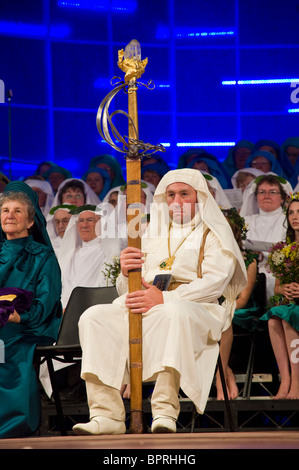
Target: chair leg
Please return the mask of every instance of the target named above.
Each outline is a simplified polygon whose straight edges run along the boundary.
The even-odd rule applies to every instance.
[[[246,372],[244,388],[243,393],[243,398],[250,399],[251,388],[253,371],[254,360],[255,348],[255,343],[256,333],[254,332],[252,336],[252,340],[250,349],[249,354],[248,363]]]
[[[60,396],[55,375],[54,367],[53,366],[52,360],[51,358],[47,358],[47,363],[50,379],[53,392],[53,396],[54,400],[59,423],[61,432],[62,437],[63,436],[67,435],[66,425],[65,424],[63,411],[61,403]]]
[[[218,369],[220,374],[221,382],[223,390],[225,403],[227,415],[228,420],[230,429],[233,432],[235,430],[233,420],[231,407],[227,392],[226,383],[223,368],[221,357],[219,351],[218,360]]]

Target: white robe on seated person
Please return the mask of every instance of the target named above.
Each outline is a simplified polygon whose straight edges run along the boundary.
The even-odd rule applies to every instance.
[[[168,173],[164,180],[166,187],[173,182],[181,181],[194,187],[201,196],[205,198],[203,213],[196,215],[193,221],[197,226],[178,250],[175,256],[171,271],[163,271],[159,267],[162,261],[168,257],[168,235],[151,238],[144,236],[142,240],[142,250],[146,255],[142,273],[145,281],[151,283],[156,274],[171,274],[176,282],[185,282],[175,290],[163,292],[164,303],[153,307],[143,315],[142,329],[143,335],[143,366],[142,373],[143,381],[154,381],[158,373],[168,367],[176,369],[180,375],[180,386],[183,391],[194,403],[199,414],[204,412],[215,370],[219,351],[218,343],[221,337],[221,333],[229,315],[228,310],[218,304],[218,299],[230,283],[238,285],[238,293],[245,287],[247,279],[245,265],[230,228],[208,189],[203,177],[197,170],[185,169]],[[120,295],[112,304],[93,306],[84,312],[79,322],[79,333],[83,353],[81,377],[86,380],[92,373],[106,385],[119,389],[123,383],[129,383],[129,322],[128,309],[124,306],[127,289],[127,279],[121,274],[117,281],[117,288]],[[188,227],[175,226],[171,231],[171,254],[190,231],[190,221]],[[201,245],[204,225],[202,218],[210,230],[205,242],[204,258],[202,264],[202,278],[197,277],[198,270],[199,250]],[[157,187],[156,196],[166,192],[162,183]],[[150,233],[154,218],[151,210],[151,221],[147,233]],[[175,179],[178,171],[181,179]]]

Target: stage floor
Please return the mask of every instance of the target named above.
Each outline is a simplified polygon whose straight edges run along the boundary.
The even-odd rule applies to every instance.
[[[197,433],[158,434],[129,434],[114,436],[71,436],[37,437],[17,439],[6,439],[0,440],[0,449],[5,449],[9,450],[18,449],[56,449],[82,449],[88,450],[95,449],[104,450],[131,449],[142,450],[167,449],[172,450],[187,449],[281,449],[299,449],[299,431],[274,431],[262,432],[239,432]]]

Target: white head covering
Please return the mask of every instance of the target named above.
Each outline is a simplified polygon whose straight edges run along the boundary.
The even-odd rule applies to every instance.
[[[94,211],[97,215],[101,216],[103,212],[101,207],[103,203],[99,203],[94,210],[91,208],[87,208],[81,211],[80,214],[73,214],[71,217],[63,238],[62,241],[61,248],[58,260],[62,270],[69,264],[76,250],[82,243],[78,233],[77,226],[79,215],[87,211]],[[97,239],[101,239],[102,246],[105,251],[109,257],[119,256],[120,252],[119,245],[114,239],[110,239],[104,236],[102,238],[101,221],[100,219],[96,226]]]
[[[149,251],[151,251],[150,246],[152,240],[150,239],[151,227],[153,225],[158,236],[166,236],[165,229],[165,224],[161,223],[161,214],[164,218],[164,222],[168,220],[169,214],[168,207],[166,201],[166,189],[171,184],[181,182],[191,186],[197,191],[197,202],[202,205],[202,211],[201,216],[204,223],[218,239],[223,249],[228,252],[235,258],[236,262],[235,271],[224,295],[226,298],[228,295],[233,303],[237,296],[245,287],[247,283],[247,276],[245,264],[242,255],[229,225],[218,205],[208,188],[205,178],[200,171],[187,168],[185,169],[171,170],[160,181],[156,189],[154,197],[154,202],[152,205],[150,223],[147,231],[143,238],[143,249],[147,252],[147,244],[149,244]],[[166,232],[168,232],[168,225],[166,226]],[[153,243],[157,243],[156,239]]]
[[[49,182],[41,180],[35,179],[30,179],[30,178],[24,181],[24,182],[30,186],[32,188],[38,188],[45,193],[47,197],[46,198],[45,206],[40,209],[45,217],[48,215],[49,211],[52,206],[54,199],[54,193],[52,187]]]
[[[95,193],[85,181],[81,179],[75,178],[69,178],[65,180],[59,185],[59,186],[53,201],[51,208],[56,206],[60,204],[58,197],[60,191],[68,182],[73,181],[77,181],[83,184],[85,191],[86,196],[86,200],[85,204],[96,205],[98,205],[100,201],[98,197]],[[48,216],[47,219],[48,221]]]
[[[214,196],[217,203],[221,208],[223,208],[227,209],[232,208],[232,205],[224,191],[217,178],[207,172],[203,171],[200,172],[204,175],[208,175],[204,177],[207,179],[208,186],[209,184],[214,191],[215,195],[216,196]]]
[[[108,214],[109,206],[107,210],[107,205],[109,202],[110,195],[114,192],[118,192],[118,200],[117,204],[115,208],[111,207],[111,213],[109,216],[109,221],[107,218],[107,226],[109,223],[108,236],[111,232],[111,236],[115,235],[117,237],[121,240],[121,249],[125,248],[127,245],[127,221],[126,217],[127,201],[126,195],[125,193],[126,185],[124,185],[113,188],[108,192],[103,201],[102,207],[106,209]],[[151,206],[153,199],[152,185],[142,180],[141,181],[141,188],[144,192],[146,196],[145,207],[145,214],[149,214]]]
[[[243,217],[259,213],[259,208],[256,197],[255,192],[257,184],[254,179],[245,189],[243,193],[243,202],[240,211],[240,215]],[[281,179],[279,181],[285,191],[289,195],[292,191],[292,186],[288,181],[284,180],[285,182],[280,181],[282,179],[278,175],[272,172],[267,173],[263,173],[263,176],[268,175],[272,175],[276,176]]]
[[[57,256],[58,256],[62,241],[62,238],[57,234],[55,224],[55,220],[54,215],[56,211],[57,210],[61,209],[67,211],[65,212],[69,212],[71,207],[74,207],[67,204],[61,204],[63,205],[56,206],[56,210],[55,210],[51,213],[49,213],[47,218],[46,221],[46,228],[50,238],[52,245]],[[55,206],[51,208],[54,210]]]
[[[236,181],[239,174],[240,173],[249,173],[253,175],[256,178],[261,175],[262,175],[266,174],[260,170],[256,168],[248,167],[249,168],[244,168],[236,171],[231,178],[231,183],[232,181],[233,188],[237,189]]]

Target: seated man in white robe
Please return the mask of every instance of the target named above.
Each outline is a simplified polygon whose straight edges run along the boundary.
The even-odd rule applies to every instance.
[[[104,263],[111,263],[113,256],[119,256],[120,250],[117,243],[113,245],[109,244],[109,240],[101,238],[100,221],[100,206],[96,206],[86,205],[69,211],[72,216],[62,241],[58,259],[61,268],[62,276],[62,295],[61,300],[64,309],[66,306],[72,291],[76,286],[89,287],[100,287],[107,286],[107,280],[103,272],[105,267]]]
[[[176,432],[176,423],[180,410],[178,394],[180,388],[194,403],[198,412],[203,413],[206,405],[215,371],[219,350],[218,342],[229,315],[229,309],[219,305],[218,300],[223,294],[233,307],[238,294],[245,286],[247,281],[245,264],[230,227],[209,190],[205,179],[199,171],[192,169],[181,169],[167,172],[156,189],[150,215],[150,222],[142,239],[142,252],[138,248],[126,247],[120,255],[121,273],[117,280],[117,288],[120,295],[111,305],[97,305],[85,310],[79,322],[80,342],[83,350],[81,376],[85,380],[91,421],[73,426],[75,434],[120,434],[126,432],[124,404],[120,392],[122,384],[129,383],[129,321],[128,310],[142,316],[142,346],[143,352],[142,381],[156,381],[151,401],[153,419],[152,432]],[[142,269],[142,290],[128,293],[128,270]],[[152,284],[157,274],[171,274],[172,281],[167,291],[162,291]],[[204,257],[200,263],[200,247],[204,247]]]

